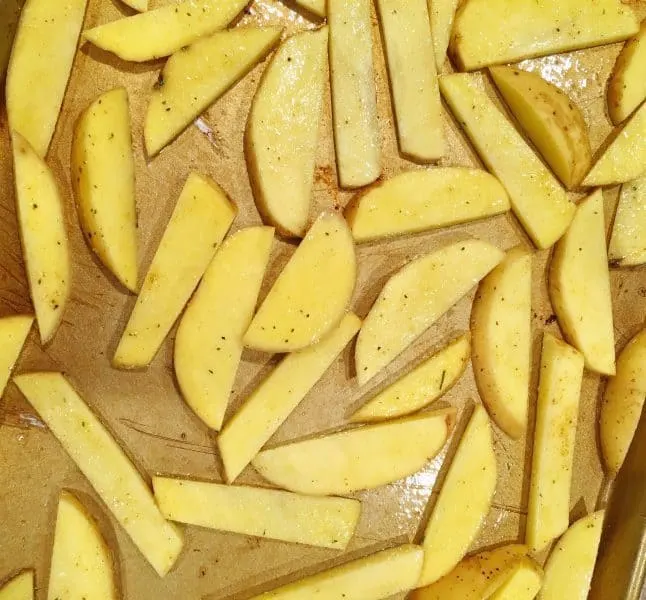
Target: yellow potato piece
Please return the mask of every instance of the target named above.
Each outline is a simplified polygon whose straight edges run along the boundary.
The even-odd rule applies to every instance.
[[[512,210],[536,246],[547,249],[561,237],[569,225],[576,207],[569,201],[565,192],[551,173],[528,145],[513,125],[499,109],[484,90],[482,75],[455,74],[444,76],[440,79],[440,88],[444,97],[483,161],[492,173],[498,177],[509,195]]]
[[[23,251],[32,301],[36,315],[42,344],[49,342],[60,325],[70,292],[70,258],[63,206],[58,187],[52,172],[44,161],[21,135],[14,131],[12,137],[17,210]]]
[[[208,267],[198,289],[188,305],[177,330],[174,349],[174,363],[175,373],[183,396],[188,404],[207,426],[219,430],[222,424],[243,349],[242,338],[251,321],[269,257],[273,239],[273,229],[269,227],[251,227],[237,232],[225,240]]]
[[[442,449],[452,428],[455,416],[453,408],[417,415],[398,420],[351,429],[285,445],[261,452],[253,461],[253,466],[261,475],[274,484],[291,491],[314,495],[348,494],[359,490],[379,487],[415,473],[420,469]]]
[[[536,562],[527,557],[522,557],[511,570],[508,578],[492,595],[488,596],[488,600],[534,600],[542,585],[543,577],[543,570]]]
[[[429,15],[426,0],[376,0],[386,55],[400,151],[403,155],[420,162],[428,162],[441,158],[445,151],[443,116],[437,77],[432,36],[429,26]]]
[[[616,473],[622,464],[634,435],[646,396],[646,330],[642,330],[631,339],[619,355],[617,359],[616,375],[609,380],[605,390],[600,413],[600,442],[605,465],[611,473]]]
[[[377,184],[365,191],[359,192],[346,209],[346,216],[356,242],[370,241],[380,238],[425,231],[477,220],[507,212],[510,206],[506,191],[495,177],[480,169],[470,169],[458,167],[447,167],[404,172]]]
[[[517,438],[525,432],[527,426],[532,342],[531,333],[531,254],[520,246],[509,251],[504,259],[480,284],[472,307],[471,324],[473,351],[472,361],[474,374],[479,393],[491,417],[502,430],[513,438]]]
[[[144,12],[148,10],[148,0],[121,0],[127,5],[139,12]]]
[[[611,266],[637,266],[646,262],[646,210],[644,202],[646,195],[646,175],[624,184],[621,189],[608,250],[608,256]]]
[[[348,312],[337,327],[316,344],[288,355],[254,391],[226,425],[217,439],[218,446],[228,481],[232,482],[258,453],[276,431],[322,376],[349,342],[356,334],[361,324],[360,318]]]
[[[452,34],[450,51],[461,70],[475,70],[486,66],[518,61],[522,59],[565,52],[572,50],[607,44],[627,39],[637,32],[638,25],[633,11],[619,0],[517,0],[510,4],[509,0],[467,0],[456,18]]]
[[[526,532],[526,543],[534,551],[540,551],[568,528],[570,504],[570,489],[581,386],[584,363],[583,356],[573,348],[548,333],[544,333],[537,407]]]
[[[384,600],[402,592],[406,592],[415,586],[423,560],[423,550],[418,546],[406,544],[394,548],[382,551],[328,570],[255,597],[249,600],[304,600],[312,598],[319,600]]]
[[[264,73],[254,98],[245,133],[245,155],[256,203],[264,219],[276,227],[280,233],[292,237],[303,237],[306,231],[309,217],[314,171],[319,135],[326,68],[328,33],[327,26],[318,30],[302,32],[287,39],[278,49]]]
[[[31,373],[14,377],[14,381],[48,427],[144,556],[160,576],[166,575],[175,562],[183,546],[182,536],[177,528],[165,520],[156,505],[151,491],[140,474],[112,436],[61,373]]]
[[[48,592],[48,600],[116,600],[118,596],[115,584],[115,575],[112,555],[101,534],[96,523],[83,506],[70,492],[62,491],[59,499],[50,570]]]
[[[23,136],[39,156],[44,157],[49,147],[56,125],[76,52],[79,36],[86,10],[87,0],[68,0],[64,2],[45,0],[30,0],[22,10],[7,73],[6,90],[6,102],[9,127]]]
[[[465,371],[471,352],[469,335],[465,334],[452,342],[437,353],[430,357],[373,397],[350,418],[350,422],[362,422],[379,421],[410,414],[430,404],[451,389]]]
[[[295,4],[300,7],[311,13],[315,16],[323,19],[326,15],[326,0],[294,0]]]
[[[356,281],[356,261],[354,244],[350,230],[342,216],[332,212],[324,212],[316,220],[275,282],[259,309],[244,337],[245,346],[263,351],[283,353],[302,349],[317,342],[339,323],[346,312],[353,293]]]
[[[154,156],[177,136],[214,102],[242,78],[259,62],[265,57],[279,40],[281,28],[270,28],[243,27],[215,33],[211,36],[202,38],[176,52],[169,58],[151,95],[144,123],[145,148],[150,156]]]
[[[33,600],[34,596],[34,574],[33,570],[26,570],[17,574],[0,588],[0,600]]]
[[[162,513],[169,520],[246,535],[343,550],[351,539],[360,516],[361,504],[358,500],[334,497],[315,497],[265,488],[226,485],[214,483],[158,477],[153,477],[153,484],[156,500]]]
[[[358,382],[363,385],[383,369],[466,294],[501,261],[505,254],[497,248],[480,240],[464,240],[447,246],[412,261],[403,267],[388,280],[365,320],[358,338],[355,351],[355,360]]]
[[[330,73],[332,92],[333,123],[338,175],[340,186],[346,188],[362,187],[375,181],[381,173],[381,141],[378,126],[375,81],[373,59],[373,48],[370,0],[328,0],[329,48]]]
[[[448,471],[425,531],[423,544],[424,552],[424,564],[418,587],[429,585],[449,573],[462,559],[475,539],[490,509],[497,482],[497,468],[490,422],[485,409],[480,405],[476,405]]]
[[[71,163],[72,179],[80,221],[89,244],[104,264],[126,288],[134,292],[137,287],[137,221],[135,195],[135,172],[129,111],[128,95],[124,88],[117,88],[101,95],[84,111],[77,122],[73,138]]]
[[[135,305],[113,358],[113,365],[120,368],[133,368],[146,366],[151,362],[180,313],[191,296],[236,215],[237,210],[221,188],[212,180],[193,172],[189,175],[145,278]]]
[[[538,600],[587,600],[603,525],[604,511],[597,511],[575,522],[566,532],[558,542],[549,557],[545,566],[545,572],[543,586]]]
[[[586,368],[605,375],[615,374],[615,354],[613,318],[604,221],[603,194],[598,190],[578,205],[577,211],[568,231],[555,247],[549,272],[549,288],[552,304],[565,338],[582,353],[585,359]]]
[[[432,34],[437,71],[441,71],[446,60],[446,56],[456,11],[461,0],[428,0]]]
[[[2,396],[17,360],[21,352],[32,326],[34,319],[32,315],[17,315],[0,318],[0,397]]]

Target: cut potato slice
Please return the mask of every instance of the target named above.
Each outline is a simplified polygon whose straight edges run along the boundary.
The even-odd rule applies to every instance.
[[[561,90],[537,74],[510,67],[491,67],[490,72],[497,87],[512,112],[529,138],[555,173],[568,189],[578,185],[590,168],[592,156],[586,123],[581,112]]]
[[[400,151],[403,155],[420,162],[429,162],[440,158],[444,155],[445,147],[443,118],[427,4],[427,0],[376,0],[378,9],[387,61]]]
[[[520,246],[509,251],[504,259],[480,284],[472,307],[471,324],[473,339],[473,370],[479,393],[492,418],[500,428],[512,438],[517,438],[525,432],[527,425],[531,360],[531,284],[532,280],[531,265],[531,254]]]
[[[178,529],[164,519],[155,502],[151,491],[140,474],[112,436],[61,373],[31,373],[14,377],[15,383],[49,428],[144,556],[161,576],[165,575],[175,563],[183,544],[182,537]]]
[[[209,37],[205,37],[178,51],[169,58],[151,95],[144,123],[145,148],[152,157],[173,140],[204,111],[262,60],[279,40],[282,29],[276,28],[242,27],[215,33]]]
[[[332,93],[333,123],[338,175],[340,186],[346,188],[362,187],[375,181],[381,173],[381,143],[378,125],[375,78],[374,74],[372,29],[369,0],[328,0],[328,21],[330,30],[329,55]]]
[[[517,0],[510,5],[508,0],[468,0],[458,12],[454,25],[451,42],[451,52],[461,70],[474,70],[490,65],[514,62],[527,58],[548,55],[621,41],[633,36],[638,30],[638,23],[632,10],[619,0],[597,0],[593,2],[578,0]]]
[[[326,0],[294,0],[295,4],[300,7],[311,13],[315,16],[323,19],[326,15]]]
[[[208,267],[197,291],[189,303],[178,327],[174,349],[174,361],[175,373],[184,399],[207,426],[219,430],[222,424],[243,349],[242,338],[251,321],[269,257],[273,239],[273,229],[269,227],[251,227],[237,232],[225,240]]]
[[[414,587],[420,572],[423,558],[423,550],[418,546],[407,544],[379,552],[345,564],[252,598],[251,600],[302,600],[308,598],[319,600],[384,600],[402,592],[406,592]]]
[[[278,49],[264,73],[254,98],[245,133],[245,155],[256,203],[264,219],[276,227],[280,233],[292,237],[303,237],[307,228],[323,101],[328,35],[327,26],[315,31],[306,31],[290,37]]]
[[[471,352],[469,335],[465,334],[454,341],[437,353],[426,360],[372,398],[350,418],[351,422],[379,421],[410,414],[430,404],[451,389],[465,371]]]
[[[536,596],[541,588],[543,579],[543,570],[536,562],[527,557],[523,557],[512,568],[508,578],[492,595],[488,597],[488,600],[533,600]]]
[[[2,396],[17,360],[21,352],[32,326],[34,319],[31,315],[17,315],[5,317],[0,319],[0,397]]]
[[[87,0],[71,0],[64,2],[52,2],[48,0],[30,0],[22,10],[8,69],[6,85],[6,103],[9,127],[23,136],[39,156],[44,157],[49,147],[56,125],[76,52],[79,36],[86,10]]]
[[[526,540],[531,549],[538,552],[563,533],[568,527],[570,504],[570,488],[584,359],[579,352],[548,333],[544,332],[535,430],[526,532]]]
[[[355,530],[361,511],[361,503],[357,500],[332,497],[319,498],[271,489],[225,485],[214,483],[155,477],[153,483],[156,499],[162,513],[169,520],[247,535],[343,550],[348,544]]]
[[[355,351],[355,360],[358,382],[362,386],[385,367],[467,293],[502,260],[505,254],[493,246],[480,240],[466,240],[447,246],[408,263],[388,280],[365,320],[358,338]]]
[[[133,368],[146,366],[151,362],[181,311],[193,292],[235,217],[237,210],[221,188],[212,180],[192,172],[188,177],[146,276],[129,320],[113,358],[113,365],[120,368]]]
[[[70,258],[63,205],[57,184],[51,171],[24,137],[14,131],[12,137],[17,211],[23,252],[31,296],[38,324],[42,345],[50,341],[60,325],[70,292]]]
[[[490,509],[497,482],[497,468],[490,422],[485,409],[480,405],[476,405],[448,471],[425,531],[423,544],[424,552],[424,564],[418,587],[431,584],[447,574],[462,560],[478,533]]]
[[[512,209],[534,243],[540,248],[550,247],[563,235],[573,216],[575,208],[555,178],[534,153],[512,124],[493,102],[484,89],[482,75],[456,74],[441,77],[440,88],[446,101],[485,164],[499,179],[508,192]]]
[[[446,56],[456,11],[461,0],[428,0],[435,57],[437,71],[441,71],[446,60]]]
[[[116,591],[112,556],[95,522],[80,502],[69,492],[63,491],[59,499],[50,570],[48,593],[48,600],[116,600],[118,596]]]
[[[584,355],[586,368],[609,376],[615,373],[615,353],[613,317],[605,233],[603,199],[602,190],[597,190],[578,206],[575,216],[568,231],[555,247],[549,272],[549,287],[551,301],[566,339]]]
[[[261,452],[253,461],[253,465],[260,474],[274,484],[294,492],[316,495],[348,494],[358,490],[375,488],[392,482],[415,473],[441,450],[452,428],[455,417],[455,409],[445,409],[394,421],[347,430],[289,444]]]
[[[360,318],[349,312],[336,328],[315,345],[288,355],[256,389],[226,425],[217,439],[218,445],[228,481],[232,482],[256,455],[321,377],[357,332],[361,324]]]
[[[127,5],[139,12],[144,12],[148,10],[148,0],[121,0]]]
[[[646,211],[644,207],[646,196],[646,175],[622,186],[615,216],[608,252],[608,256],[611,266],[637,266],[646,263]]]
[[[417,171],[409,171],[379,183],[354,197],[345,212],[356,242],[372,241],[380,238],[425,231],[472,221],[500,214],[509,210],[509,199],[505,190],[497,179],[484,170],[455,167],[448,167]]]
[[[598,511],[581,519],[572,525],[558,542],[549,557],[545,567],[545,573],[543,585],[540,596],[540,600],[587,600],[603,525],[604,511]]]
[[[137,287],[137,219],[135,197],[135,172],[130,122],[128,96],[125,88],[118,88],[101,95],[84,111],[77,122],[73,137],[71,162],[72,178],[80,220],[89,244],[104,264],[126,288],[134,292]]]
[[[0,600],[33,600],[34,596],[34,574],[33,570],[26,570],[19,573],[3,585],[0,589]]]
[[[618,357],[616,375],[609,380],[605,390],[600,415],[600,442],[605,465],[611,473],[616,473],[622,465],[635,432],[646,396],[646,330],[642,330],[630,340]]]
[[[277,279],[258,311],[244,337],[245,346],[263,351],[283,353],[302,349],[318,341],[339,323],[346,311],[354,290],[356,279],[356,261],[354,245],[350,230],[342,216],[332,212],[324,212],[317,219]]]

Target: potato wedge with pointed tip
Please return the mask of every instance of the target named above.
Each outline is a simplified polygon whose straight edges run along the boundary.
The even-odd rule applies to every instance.
[[[34,596],[34,574],[33,570],[26,570],[19,573],[5,583],[0,589],[0,600],[33,600]]]
[[[611,266],[637,266],[646,263],[646,211],[644,207],[646,200],[646,175],[622,185],[615,215],[611,237],[608,249],[608,258]]]
[[[34,319],[32,315],[17,315],[0,318],[0,397],[1,397],[24,345],[27,337],[31,329]]]
[[[447,51],[455,16],[460,0],[428,0],[434,49],[437,71],[441,72],[447,57]]]
[[[541,588],[543,579],[543,570],[536,562],[528,557],[522,557],[511,569],[507,579],[492,595],[488,597],[488,600],[533,600],[536,596]]]

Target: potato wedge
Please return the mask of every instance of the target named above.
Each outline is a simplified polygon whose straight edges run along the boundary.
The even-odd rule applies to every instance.
[[[600,189],[578,205],[575,216],[568,231],[555,247],[549,271],[549,288],[552,304],[565,338],[584,355],[586,368],[609,376],[615,374],[615,350],[613,317],[607,254],[606,255],[603,197]]]
[[[479,394],[491,417],[503,431],[513,438],[518,438],[525,432],[527,425],[531,360],[531,286],[532,280],[531,265],[532,259],[531,254],[521,247],[516,247],[508,252],[504,259],[480,284],[473,304],[471,316],[471,328],[473,339],[473,370]]]
[[[44,157],[47,152],[55,129],[71,70],[86,9],[87,0],[70,0],[66,2],[52,2],[48,0],[30,0],[22,10],[7,73],[6,90],[6,103],[9,127],[23,136],[39,156]]]
[[[140,292],[112,361],[114,366],[120,368],[134,368],[147,366],[151,362],[184,306],[189,299],[236,216],[237,209],[217,183],[194,172],[187,179],[145,278]]]
[[[314,497],[265,488],[234,486],[205,482],[158,477],[153,477],[153,484],[156,500],[162,513],[169,520],[247,535],[342,550],[346,548],[355,530],[361,511],[361,503],[357,500],[334,497]]]
[[[23,570],[5,583],[0,589],[0,600],[33,600],[34,596],[34,574],[33,570]]]
[[[545,572],[543,585],[539,598],[543,600],[561,600],[565,598],[573,600],[587,600],[603,525],[604,511],[597,511],[575,522],[565,533],[558,542],[549,557],[545,566]]]
[[[608,471],[615,474],[622,464],[634,435],[639,420],[646,395],[646,330],[642,330],[631,339],[618,356],[616,375],[609,380],[604,393],[600,415],[600,441],[603,459]]]
[[[311,13],[314,17],[325,18],[326,14],[326,0],[294,0],[295,5],[301,7],[307,12]]]
[[[480,240],[465,240],[444,247],[410,262],[391,277],[385,285],[366,318],[359,335],[355,351],[355,360],[358,382],[362,386],[385,367],[467,293],[502,260],[504,254],[494,246]]]
[[[451,389],[465,371],[471,352],[470,336],[466,334],[459,337],[437,353],[426,359],[420,364],[373,397],[349,418],[351,422],[364,422],[379,421],[407,415],[427,406]]]
[[[32,315],[17,315],[0,318],[0,397],[2,396],[17,360],[22,350],[33,323],[34,319]]]
[[[279,276],[257,312],[244,337],[245,346],[267,352],[288,352],[302,349],[317,342],[339,324],[346,311],[354,291],[356,279],[356,261],[354,245],[350,230],[342,216],[332,212],[323,212],[314,223]]]
[[[444,155],[445,149],[443,114],[438,85],[432,36],[429,26],[429,14],[426,0],[376,0],[386,55],[400,152],[413,160],[425,163],[439,159]]]
[[[364,557],[257,596],[249,600],[301,600],[307,598],[315,598],[319,600],[384,600],[401,592],[406,592],[414,587],[420,572],[424,551],[418,546],[406,544]]]
[[[250,227],[237,232],[225,240],[208,267],[195,294],[189,303],[177,329],[174,348],[174,367],[179,386],[186,402],[208,427],[220,430],[243,350],[242,338],[252,319],[271,249],[273,238],[273,227]]]
[[[57,183],[50,169],[22,135],[14,131],[12,137],[17,211],[23,252],[31,296],[39,328],[41,343],[45,344],[51,340],[60,325],[70,293],[70,258],[63,206]]]
[[[423,543],[424,553],[424,564],[418,587],[429,585],[449,573],[462,560],[478,533],[490,509],[497,482],[497,468],[490,422],[485,409],[480,405],[476,405],[448,471],[425,531]]]
[[[607,44],[627,39],[637,33],[639,27],[633,11],[619,0],[597,0],[593,2],[578,0],[516,0],[511,4],[506,0],[468,0],[457,13],[450,43],[450,52],[461,70],[474,70],[491,65],[515,62],[528,58],[566,52],[572,50]]]
[[[316,383],[359,330],[361,323],[360,319],[352,313],[347,313],[340,324],[316,344],[288,355],[254,391],[226,425],[217,439],[218,446],[228,482],[232,482],[257,454]]]
[[[48,592],[48,600],[116,600],[118,596],[112,555],[103,538],[96,523],[76,497],[66,491],[62,491],[59,499],[50,570]]]
[[[370,184],[381,175],[381,141],[378,127],[373,55],[372,29],[369,0],[328,0],[329,48],[330,73],[332,92],[333,124],[339,185],[344,188],[357,188]]]
[[[148,155],[152,157],[173,140],[204,111],[242,78],[267,55],[278,41],[282,30],[278,28],[239,27],[231,30],[221,31],[200,39],[173,54],[166,63],[152,92],[145,117],[144,136]]]
[[[562,183],[569,189],[577,186],[590,169],[592,158],[590,142],[586,123],[581,112],[564,92],[537,74],[510,67],[491,67],[489,71],[504,100],[524,131]]]
[[[622,185],[615,215],[611,237],[608,249],[608,258],[612,267],[637,266],[646,263],[646,213],[643,209],[646,192],[646,175]]]
[[[543,579],[543,570],[536,562],[528,557],[523,557],[513,566],[508,578],[492,595],[488,597],[488,600],[533,600],[536,596],[541,588]]]
[[[428,2],[430,15],[431,27],[437,71],[441,71],[446,60],[448,47],[456,11],[461,0],[429,0]]]
[[[570,488],[584,359],[578,351],[545,331],[543,338],[532,465],[526,532],[526,543],[534,551],[538,552],[563,533],[568,527],[570,505]]]
[[[127,90],[118,88],[100,95],[81,115],[74,130],[71,161],[72,179],[80,221],[89,245],[112,274],[129,290],[135,292],[137,288],[137,220],[135,196],[135,172]]]
[[[21,4],[16,0],[4,0],[0,6],[0,83],[4,83],[4,78],[9,60],[15,34],[20,16]],[[0,98],[0,103],[2,102],[2,98]]]
[[[245,132],[245,155],[256,204],[264,219],[277,228],[279,232],[288,237],[304,237],[308,223],[321,118],[327,55],[328,29],[324,27],[318,30],[302,32],[285,40],[276,52],[264,73],[253,100]]]
[[[156,505],[151,491],[139,472],[129,459],[109,432],[61,373],[30,373],[14,377],[15,383],[84,475],[134,543],[161,577],[170,570],[180,553],[183,543],[179,530],[164,519]]]
[[[378,183],[364,191],[358,193],[345,210],[345,214],[356,242],[362,242],[411,233],[415,233],[477,220],[509,211],[509,199],[505,190],[497,179],[484,170],[456,167],[443,167],[426,170],[405,172]]]
[[[253,461],[254,468],[269,481],[291,491],[314,495],[348,494],[359,490],[379,487],[415,473],[441,450],[453,426],[456,411],[451,408],[402,419],[343,431],[285,445],[261,452]]]
[[[248,0],[181,0],[180,2],[162,6],[153,10],[107,23],[84,31],[83,39],[102,49],[112,53],[126,61],[143,62],[161,58],[168,56],[201,38],[226,27],[246,6]]]
[[[485,164],[499,179],[508,192],[512,210],[536,246],[540,248],[550,247],[563,235],[573,216],[575,208],[555,178],[534,153],[512,124],[493,102],[484,89],[482,75],[456,74],[444,76],[440,79],[440,89],[446,101]]]

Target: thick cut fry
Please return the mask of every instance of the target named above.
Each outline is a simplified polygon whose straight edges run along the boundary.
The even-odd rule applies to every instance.
[[[337,327],[316,344],[305,349],[289,354],[255,390],[226,425],[217,439],[218,445],[228,481],[232,482],[249,463],[322,376],[359,329],[361,322],[354,314],[348,313]]]
[[[476,220],[500,214],[509,210],[509,199],[505,190],[497,179],[484,170],[455,167],[447,167],[418,171],[409,171],[379,183],[365,191],[358,193],[346,209],[345,214],[356,242],[362,242],[387,237],[430,230]]]
[[[570,509],[570,488],[582,377],[584,364],[583,356],[573,348],[549,334],[544,332],[533,453],[526,534],[527,543],[531,549],[538,552],[567,529]]]
[[[134,292],[137,287],[137,219],[135,197],[135,171],[130,122],[128,96],[125,88],[118,88],[101,95],[83,112],[76,125],[73,138],[71,163],[72,179],[80,220],[89,244],[104,264],[126,288]]]
[[[189,46],[178,51],[169,58],[151,95],[144,123],[145,148],[152,157],[173,140],[206,109],[244,76],[267,55],[280,38],[281,28],[271,28],[241,27],[215,33],[210,36],[199,39]]]
[[[33,600],[34,596],[34,574],[33,570],[26,570],[19,573],[4,584],[0,589],[0,600]]]
[[[345,498],[329,497],[319,498],[271,489],[225,485],[214,483],[155,477],[153,483],[156,500],[163,515],[170,520],[247,535],[343,550],[351,539],[360,516],[361,506],[359,501]]]
[[[541,587],[543,579],[543,570],[536,562],[527,557],[523,557],[513,566],[508,578],[492,595],[488,597],[488,600],[534,600]]]
[[[182,548],[182,536],[176,527],[165,520],[156,505],[151,491],[140,474],[112,436],[80,397],[61,373],[31,373],[15,377],[14,381],[57,439],[128,534],[144,556],[161,576],[165,575],[172,567]]]
[[[113,358],[113,365],[120,368],[144,367],[151,362],[176,319],[193,292],[235,217],[237,210],[217,183],[196,173],[190,173],[146,276],[127,325]]]
[[[490,423],[485,409],[480,405],[476,405],[450,466],[424,534],[424,564],[418,587],[431,584],[447,574],[462,560],[478,533],[489,511],[495,490],[497,478],[497,468]]]
[[[611,266],[637,266],[646,262],[646,212],[644,208],[646,200],[646,175],[641,177],[622,186],[615,216],[611,238],[608,250],[608,256]]]
[[[481,75],[456,74],[441,77],[440,88],[445,99],[485,164],[499,179],[508,192],[512,209],[534,243],[540,248],[550,247],[563,235],[573,216],[575,209],[559,183],[527,144],[512,124],[497,107],[486,93]]]
[[[601,190],[597,190],[587,199],[578,205],[577,211],[568,231],[555,247],[549,273],[549,287],[552,304],[565,338],[584,355],[586,368],[609,376],[615,374],[615,351],[613,317],[604,222],[603,196]]]
[[[32,316],[22,315],[4,317],[0,319],[0,397],[1,397],[24,345],[27,337],[31,329],[34,319]]]
[[[307,31],[290,37],[278,49],[264,73],[254,98],[245,133],[245,155],[256,203],[264,219],[276,227],[280,233],[292,237],[303,237],[307,228],[323,101],[328,35],[327,26],[315,31]]]
[[[365,320],[358,338],[355,351],[355,363],[359,384],[363,385],[385,367],[467,293],[502,260],[504,254],[494,246],[478,240],[464,240],[450,245],[408,263],[388,280]]]
[[[189,405],[208,427],[219,430],[222,424],[243,349],[242,338],[251,321],[269,257],[273,238],[273,229],[269,227],[251,227],[240,231],[225,240],[208,267],[197,291],[189,303],[178,327],[174,349],[174,361],[175,373],[184,398]]]
[[[372,31],[369,0],[328,0],[328,20],[330,31],[329,57],[332,92],[333,121],[338,175],[341,188],[355,188],[365,186],[376,180],[381,173],[381,142],[378,128],[375,79],[374,75]]]
[[[428,0],[432,34],[437,71],[441,71],[446,60],[447,50],[457,7],[460,3],[460,0]]]
[[[70,292],[70,258],[63,206],[58,187],[51,170],[30,145],[19,133],[13,132],[12,138],[17,211],[23,252],[32,301],[36,315],[42,345],[51,340],[60,325]]]

